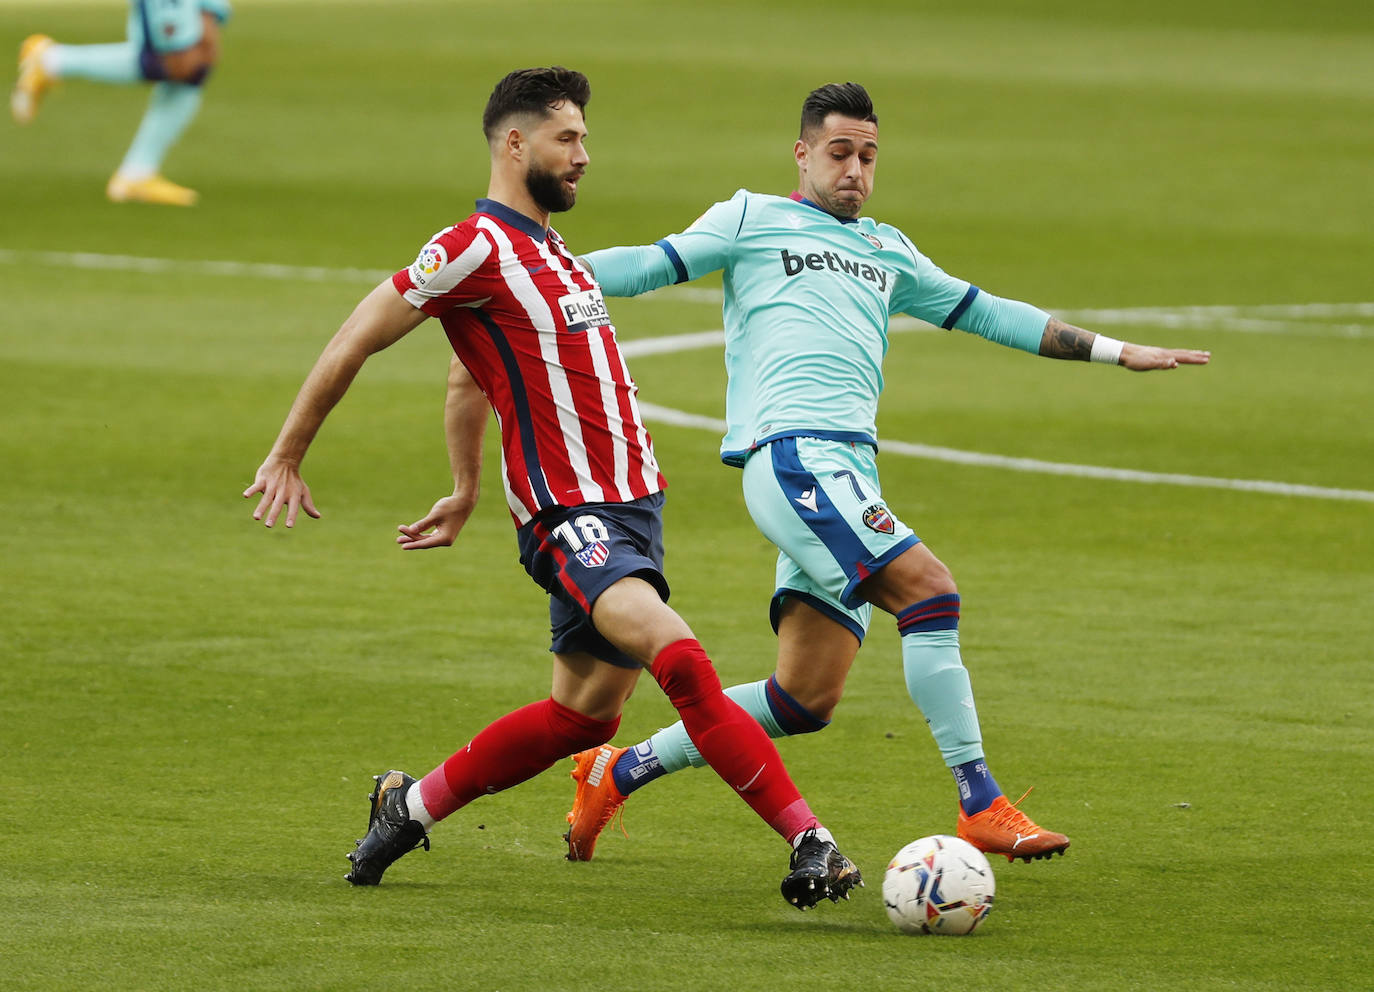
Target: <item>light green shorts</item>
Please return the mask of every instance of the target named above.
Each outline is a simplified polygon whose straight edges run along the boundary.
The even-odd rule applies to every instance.
[[[870,622],[872,607],[857,594],[857,585],[921,540],[894,515],[882,497],[874,449],[868,445],[806,437],[780,438],[751,453],[744,467],[743,489],[747,507],[759,530],[780,549],[771,614],[775,631],[782,599],[796,597],[848,627],[862,640]]]
[[[230,16],[229,0],[131,0],[128,27],[128,40],[147,47],[159,54],[184,50],[198,43],[203,35],[202,11],[213,15],[222,23]]]

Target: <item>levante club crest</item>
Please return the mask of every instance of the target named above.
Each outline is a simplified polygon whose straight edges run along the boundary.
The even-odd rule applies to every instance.
[[[862,519],[865,526],[877,532],[889,535],[893,534],[895,529],[894,519],[886,507],[881,503],[871,505],[864,510]]]

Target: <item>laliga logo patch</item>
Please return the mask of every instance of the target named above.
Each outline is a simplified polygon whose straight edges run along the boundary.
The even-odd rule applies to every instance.
[[[876,248],[881,250],[883,246],[881,241],[877,237],[863,232],[862,236]]]
[[[885,506],[881,504],[872,504],[864,510],[862,519],[865,526],[877,532],[889,535],[893,534],[895,529],[894,520]]]
[[[417,286],[425,286],[428,280],[438,273],[448,262],[447,254],[442,245],[437,242],[432,242],[424,247],[411,267],[411,277]]]
[[[605,564],[609,557],[609,550],[604,543],[598,541],[576,552],[576,557],[587,567],[599,567]]]

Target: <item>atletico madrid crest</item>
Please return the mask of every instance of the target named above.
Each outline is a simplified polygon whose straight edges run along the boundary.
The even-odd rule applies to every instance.
[[[894,534],[895,528],[894,519],[884,505],[879,503],[871,505],[864,510],[862,519],[865,526],[877,532],[888,535]]]
[[[576,552],[576,557],[587,567],[600,567],[609,559],[609,550],[604,543],[598,541]]]

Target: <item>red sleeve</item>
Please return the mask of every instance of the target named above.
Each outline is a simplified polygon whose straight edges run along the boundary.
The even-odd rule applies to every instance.
[[[490,239],[469,220],[439,232],[421,249],[414,263],[392,275],[393,286],[410,303],[431,316],[440,316],[453,307],[491,296],[484,272],[486,262],[496,255]]]

